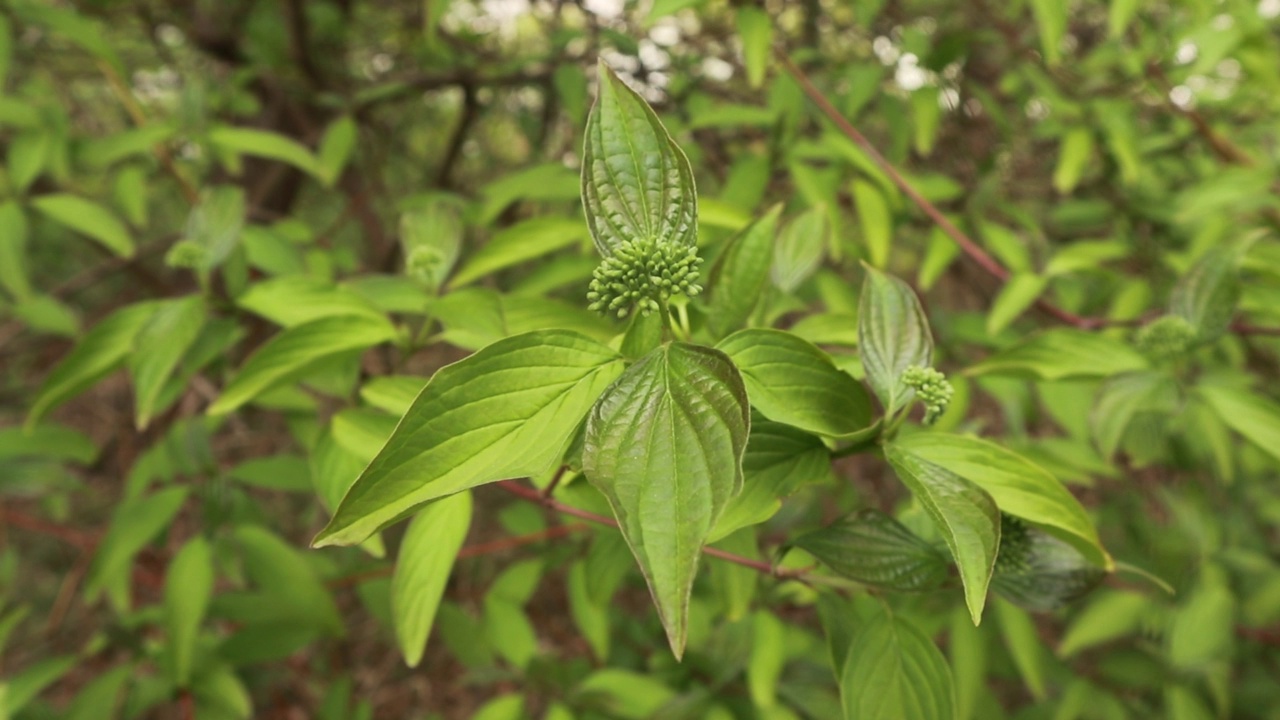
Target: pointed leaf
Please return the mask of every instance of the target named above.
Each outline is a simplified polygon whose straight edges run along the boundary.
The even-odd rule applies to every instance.
[[[343,115],[328,126],[320,142],[317,161],[321,177],[325,185],[332,186],[337,180],[350,159],[355,148],[358,137],[358,127],[350,115]]]
[[[582,195],[588,225],[597,248],[607,258],[621,242],[652,239],[694,246],[697,236],[697,202],[693,174],[688,160],[645,100],[628,86],[603,62],[599,66],[599,94],[586,126],[582,172]]]
[[[1156,408],[1170,412],[1175,411],[1177,402],[1177,388],[1172,378],[1163,373],[1151,372],[1135,372],[1116,376],[1105,383],[1099,391],[1098,398],[1090,415],[1090,423],[1093,439],[1105,459],[1110,459],[1119,447],[1133,418],[1141,412]]]
[[[1046,532],[1006,515],[1002,519],[1001,543],[991,587],[1019,607],[1042,612],[1058,609],[1080,598],[1095,588],[1105,577],[1106,571],[1075,547]]]
[[[439,500],[425,507],[410,524],[401,543],[391,587],[392,616],[400,649],[409,667],[417,667],[425,651],[426,643],[455,560],[469,529],[472,513],[471,492],[465,491]]]
[[[903,282],[867,266],[860,302],[858,320],[859,349],[867,380],[883,405],[886,415],[891,415],[906,405],[915,394],[901,382],[901,375],[909,366],[930,367],[932,363],[933,340],[925,312],[913,290]]]
[[[167,657],[170,663],[171,679],[178,688],[185,688],[189,684],[199,630],[212,595],[214,579],[213,557],[210,547],[204,538],[198,536],[186,544],[173,559],[166,576],[164,599],[165,626],[168,634]]]
[[[199,203],[193,207],[188,216],[184,230],[184,239],[194,243],[204,250],[198,267],[206,271],[220,266],[239,243],[247,212],[245,194],[241,187],[229,185],[218,185],[204,190],[201,194]]]
[[[658,349],[634,364],[601,396],[588,418],[582,467],[589,481],[606,496],[648,583],[675,656],[682,656],[687,637],[688,604],[703,544],[731,498],[740,492],[743,480],[741,464],[750,425],[747,395],[741,378],[728,357],[716,350],[677,342]]]
[[[99,546],[85,586],[84,595],[89,602],[95,601],[108,584],[112,583],[119,574],[127,572],[135,555],[168,525],[186,500],[188,490],[184,487],[168,487],[147,496],[128,501],[116,508],[110,527]]]
[[[975,625],[979,624],[1000,540],[1000,517],[995,501],[982,489],[956,474],[899,448],[897,442],[885,445],[885,455],[897,474],[934,520],[957,564],[964,587],[966,602]]]
[[[788,294],[795,290],[817,271],[822,262],[830,231],[827,207],[819,205],[810,208],[787,224],[780,234],[775,247],[771,275],[774,285]]]
[[[1047,278],[1031,272],[1021,272],[1012,275],[1001,290],[993,304],[987,318],[986,327],[987,335],[995,336],[1032,305],[1044,290],[1048,282]]]
[[[836,367],[828,355],[812,344],[790,333],[768,329],[749,329],[735,333],[717,344],[717,348],[729,356],[742,375],[753,407],[771,419],[817,434],[831,436],[846,436],[866,430],[872,425],[872,411],[870,399],[860,383]]]
[[[16,202],[8,201],[0,205],[0,287],[7,291],[12,297],[19,301],[29,298],[33,293],[28,276],[25,246],[27,242],[28,226],[24,212]]]
[[[540,257],[575,244],[586,237],[587,231],[580,221],[556,217],[547,217],[528,220],[504,229],[494,235],[489,242],[468,258],[448,284],[451,289],[477,280],[499,270]]]
[[[195,342],[204,326],[207,312],[202,298],[196,294],[183,298],[164,302],[134,339],[135,352],[129,357],[129,369],[133,379],[135,394],[135,414],[137,426],[142,429],[148,424],[164,387],[184,355]]]
[[[850,720],[951,720],[954,716],[954,690],[950,669],[941,653],[931,640],[903,618],[882,613],[863,626],[853,638],[840,680],[845,716]]]
[[[1241,294],[1241,288],[1238,276],[1239,249],[1235,247],[1220,247],[1212,250],[1199,260],[1176,284],[1170,296],[1170,312],[1184,318],[1196,329],[1198,338],[1203,341],[1215,340],[1225,332],[1230,324]]]
[[[324,181],[326,176],[315,155],[305,146],[293,139],[275,132],[247,127],[221,126],[209,131],[208,138],[210,142],[228,151],[284,162],[317,178]]]
[[[346,494],[329,524],[315,537],[314,546],[355,544],[426,502],[492,481],[540,474],[559,460],[584,415],[606,387],[623,369],[618,353],[577,333],[555,330],[534,332],[505,339],[439,371],[424,388],[381,451]]]
[[[710,272],[708,282],[711,292],[708,313],[708,323],[715,334],[722,336],[745,325],[767,287],[771,259],[781,205],[776,205],[731,240],[717,259]]]
[[[868,259],[871,265],[882,269],[887,263],[892,243],[893,223],[892,215],[888,204],[877,186],[864,180],[859,179],[853,181],[852,190]]]
[[[918,591],[937,587],[946,578],[948,570],[947,559],[931,545],[918,537],[890,516],[876,510],[867,509],[795,539],[792,544],[812,554],[838,574],[861,583],[895,591]]]
[[[106,208],[92,201],[70,194],[61,193],[40,196],[31,201],[32,206],[51,220],[70,229],[94,239],[117,256],[131,258],[135,251],[135,243],[128,229]]]
[[[1280,460],[1280,405],[1259,394],[1207,383],[1198,387],[1196,391],[1217,414],[1224,423],[1275,459]]]
[[[829,449],[818,438],[787,425],[759,419],[752,421],[746,450],[742,462],[744,476],[743,491],[731,499],[709,538],[712,543],[739,529],[764,522],[773,516],[781,507],[781,498],[788,496],[805,484],[822,482],[832,477]]]
[[[1057,328],[1034,335],[1014,346],[987,358],[965,372],[969,375],[997,374],[1046,380],[1059,380],[1073,378],[1108,377],[1126,372],[1147,369],[1149,365],[1147,359],[1126,344],[1097,333],[1065,328]]]

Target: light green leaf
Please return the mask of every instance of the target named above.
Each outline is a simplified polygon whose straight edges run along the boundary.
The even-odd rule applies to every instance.
[[[936,142],[942,115],[942,108],[939,87],[927,85],[911,93],[910,100],[913,124],[913,148],[919,155],[927,157],[931,154]]]
[[[1129,591],[1111,591],[1106,594],[1102,594],[1074,618],[1064,633],[1057,650],[1058,655],[1065,658],[1091,647],[1128,635],[1138,629],[1143,617],[1153,612],[1153,604],[1145,595]]]
[[[648,720],[655,717],[664,705],[677,695],[656,676],[622,669],[606,668],[595,671],[579,684],[573,694],[590,707],[598,707],[615,716],[629,720]]]
[[[901,479],[933,519],[956,561],[964,587],[966,602],[975,625],[979,624],[1000,541],[1000,517],[996,503],[986,491],[959,475],[903,449],[894,441],[884,447],[885,456]]]
[[[170,678],[178,688],[186,688],[191,678],[194,656],[199,630],[212,596],[214,580],[214,569],[211,548],[203,537],[198,536],[187,542],[174,558],[167,572],[164,593],[164,614],[167,637],[166,654],[170,664]]]
[[[1110,0],[1108,18],[1108,36],[1113,39],[1122,37],[1142,4],[1144,0]]]
[[[324,182],[326,177],[323,169],[312,151],[295,140],[280,134],[265,130],[243,127],[221,126],[215,128],[208,133],[208,140],[223,149],[234,153],[254,156],[279,161],[293,166],[311,175]]]
[[[1069,6],[1058,0],[1031,0],[1031,6],[1038,30],[1041,46],[1045,60],[1050,65],[1057,65],[1061,60],[1061,45],[1067,29]]]
[[[43,659],[0,682],[0,715],[6,718],[13,717],[21,717],[20,712],[46,688],[61,678],[77,665],[78,659],[75,655]]]
[[[1014,452],[979,438],[936,432],[919,432],[901,436],[894,442],[895,454],[912,456],[926,463],[940,467],[972,483],[987,493],[1001,510],[1030,522],[1072,544],[1099,566],[1111,569],[1114,563],[1101,545],[1096,531],[1083,506],[1053,475]]]
[[[825,481],[832,476],[829,450],[818,438],[787,425],[758,419],[752,422],[746,450],[742,462],[744,476],[743,491],[731,499],[708,538],[708,542],[715,542],[742,528],[762,523],[772,517],[781,507],[781,498],[790,495],[803,485]]]
[[[774,285],[786,293],[791,293],[816,272],[822,262],[830,231],[827,208],[821,204],[810,208],[789,222],[780,233],[775,247],[771,275]]]
[[[7,161],[9,180],[18,194],[24,193],[44,169],[54,140],[53,133],[42,130],[17,134],[12,138],[8,147]]]
[[[910,366],[932,367],[933,340],[925,312],[913,290],[900,280],[866,266],[866,274],[861,295],[858,320],[859,349],[867,380],[883,405],[886,415],[893,415],[914,397],[914,392],[901,381],[901,374]]]
[[[1090,415],[1090,423],[1093,439],[1105,459],[1110,459],[1119,448],[1132,419],[1141,412],[1154,411],[1172,412],[1176,409],[1178,392],[1174,379],[1164,373],[1139,371],[1116,376],[1105,383],[1099,391],[1097,400]]]
[[[993,336],[998,334],[1035,302],[1048,284],[1048,278],[1034,273],[1024,272],[1013,274],[1002,288],[987,316],[986,327],[987,334]]]
[[[882,268],[886,266],[892,244],[893,220],[888,204],[879,189],[873,183],[859,179],[853,180],[852,191],[869,262],[873,267]]]
[[[770,329],[750,329],[737,332],[717,344],[717,348],[729,356],[742,375],[752,406],[771,419],[811,432],[828,436],[847,436],[868,430],[872,424],[872,411],[870,399],[860,383],[836,368],[828,355],[814,345],[789,333]]]
[[[112,194],[113,199],[124,215],[126,221],[135,227],[146,227],[148,222],[148,203],[149,197],[148,182],[150,178],[148,171],[140,164],[132,164],[123,168],[116,173]]]
[[[630,88],[602,62],[599,67],[599,95],[587,122],[582,169],[582,195],[588,225],[597,248],[603,256],[611,256],[614,248],[622,242],[651,239],[693,246],[697,238],[697,200],[693,175],[688,160],[643,98]]]
[[[742,45],[742,51],[749,87],[758,88],[763,84],[773,41],[773,21],[766,12],[756,7],[747,6],[739,9],[736,16],[738,31]]]
[[[1069,130],[1063,135],[1058,160],[1053,177],[1054,188],[1061,194],[1068,194],[1077,186],[1093,154],[1095,145],[1092,129],[1084,127],[1077,127]]]
[[[595,658],[602,663],[608,661],[610,642],[609,602],[597,602],[591,595],[587,577],[586,562],[579,561],[570,566],[566,580],[566,593],[568,597],[570,613],[579,631],[590,647]]]
[[[410,524],[401,543],[391,589],[391,606],[396,635],[401,651],[409,667],[417,667],[422,658],[434,619],[458,552],[466,538],[472,515],[471,492],[464,491],[441,499],[425,507]]]
[[[231,185],[218,185],[202,190],[199,203],[193,207],[188,216],[184,230],[184,239],[194,243],[205,250],[198,267],[203,270],[211,270],[221,265],[239,242],[246,217],[246,202],[243,188]]]
[[[351,157],[356,145],[358,132],[357,125],[350,115],[344,115],[329,125],[321,139],[318,151],[317,164],[322,182],[327,186],[332,187],[341,175]]]
[[[1074,378],[1106,377],[1149,368],[1147,359],[1126,344],[1100,334],[1066,328],[1056,328],[1036,334],[1014,346],[985,359],[966,371],[967,375],[993,374],[1047,380],[1060,380]]]
[[[1222,336],[1229,326],[1241,294],[1241,288],[1238,276],[1239,249],[1235,247],[1218,247],[1207,253],[1185,274],[1179,279],[1170,296],[1170,312],[1187,320],[1196,330],[1198,340],[1211,341]]]
[[[395,339],[396,329],[384,319],[355,316],[337,316],[312,321],[286,329],[267,342],[250,357],[207,411],[212,415],[229,413],[270,389],[296,378],[318,363],[343,353],[361,350]]]
[[[162,391],[183,357],[199,336],[205,322],[207,313],[203,299],[197,294],[164,302],[139,332],[133,342],[135,350],[127,360],[134,384],[136,425],[140,429],[146,427],[149,423]]]
[[[150,495],[125,502],[117,507],[108,530],[99,546],[86,582],[84,594],[88,602],[94,602],[109,583],[113,583],[119,574],[127,572],[135,555],[158,534],[167,527],[186,499],[188,492],[186,487],[167,487]]]
[[[129,258],[135,254],[135,243],[128,229],[106,208],[92,201],[67,193],[59,193],[39,196],[31,201],[32,206],[51,220],[67,228],[92,238],[118,256]]]
[[[81,464],[88,464],[97,456],[98,450],[91,439],[82,433],[71,428],[52,423],[35,425],[27,428],[17,426],[0,428],[0,460],[29,457],[36,458],[53,459]]]
[[[903,618],[885,613],[877,616],[861,627],[852,640],[840,680],[840,686],[846,718],[850,720],[952,720],[954,716],[954,690],[950,669],[941,653],[931,640]]]
[[[930,233],[924,257],[920,262],[917,277],[917,284],[922,291],[928,291],[950,266],[960,253],[959,247],[939,228],[935,227]]]
[[[20,301],[32,296],[33,292],[27,273],[26,246],[28,234],[28,225],[24,212],[15,201],[7,201],[0,205],[0,287],[7,291],[13,298]]]
[[[778,703],[778,683],[788,658],[787,647],[787,637],[788,629],[779,618],[770,611],[758,610],[751,616],[751,649],[746,670],[746,677],[749,696],[757,709],[764,710],[776,707]]]
[[[1039,701],[1044,701],[1046,697],[1045,676],[1045,659],[1039,634],[1027,613],[1006,601],[998,600],[993,604],[1003,638],[1017,669],[1032,697]]]
[[[623,370],[619,354],[577,333],[553,330],[529,333],[505,339],[439,371],[423,389],[388,442],[347,493],[327,527],[315,538],[314,547],[355,544],[426,502],[495,480],[537,475],[559,460],[585,413],[607,385]]]
[[[508,267],[547,255],[558,250],[576,244],[587,236],[587,229],[580,221],[554,217],[547,217],[528,220],[502,230],[464,263],[449,283],[449,288],[456,288]]]
[[[259,590],[243,608],[249,612],[240,622],[252,623],[251,632],[261,632],[270,627],[290,626],[311,628],[334,636],[343,634],[344,625],[333,598],[304,554],[273,532],[255,525],[242,525],[235,528],[231,536],[239,550],[245,572]]]
[[[890,516],[874,509],[867,509],[795,538],[791,543],[813,555],[838,574],[857,582],[894,591],[910,592],[935,588],[946,578],[949,567],[947,560],[937,549],[917,536]]]
[[[686,643],[689,601],[702,547],[731,498],[741,492],[743,480],[741,464],[750,425],[747,395],[743,382],[729,358],[719,351],[680,342],[659,348],[633,365],[599,398],[588,419],[582,465],[588,480],[606,496],[651,590],[674,654],[681,657]]]
[[[1175,612],[1169,626],[1168,637],[1168,660],[1175,668],[1186,671],[1201,670],[1213,662],[1222,659],[1229,653],[1234,631],[1236,603],[1230,589],[1215,572],[1208,572],[1203,576],[1194,590]]]
[[[778,218],[782,209],[781,205],[776,205],[732,239],[717,258],[709,274],[708,282],[711,293],[708,305],[708,322],[715,335],[723,336],[745,325],[767,287]]]
[[[1224,423],[1272,457],[1280,460],[1280,405],[1260,394],[1237,389],[1223,385],[1204,383],[1196,389],[1197,394],[1212,408]]]
[[[360,388],[360,395],[363,400],[374,407],[397,416],[402,416],[408,411],[414,400],[429,381],[428,377],[414,376],[388,375],[371,379]]]
[[[116,311],[93,327],[62,360],[45,379],[27,417],[27,425],[31,426],[50,410],[83,391],[120,366],[133,349],[134,339],[157,309],[157,303],[136,303]]]
[[[447,197],[437,197],[420,207],[416,207],[402,215],[400,222],[400,238],[405,259],[406,273],[433,292],[444,285],[445,280],[456,264],[462,247],[465,230],[456,201]],[[503,233],[499,233],[490,243],[491,246]]]
[[[358,316],[374,319],[384,318],[383,313],[354,291],[305,276],[285,276],[255,283],[235,300],[238,306],[284,327],[292,327],[324,318],[343,316]]]

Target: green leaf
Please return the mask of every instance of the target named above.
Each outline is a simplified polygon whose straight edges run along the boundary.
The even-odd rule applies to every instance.
[[[245,607],[251,614],[241,622],[251,623],[248,632],[255,633],[272,626],[308,627],[332,635],[341,635],[344,627],[337,607],[331,595],[309,562],[307,556],[270,530],[254,525],[237,526],[231,536],[239,550],[245,572],[259,590]]]
[[[623,370],[619,354],[577,333],[553,330],[528,333],[502,340],[438,372],[422,390],[388,442],[347,493],[329,524],[315,537],[314,546],[355,544],[426,502],[492,481],[540,474],[559,460],[585,413],[607,385]]]
[[[852,191],[869,262],[875,268],[883,268],[887,263],[892,244],[893,222],[891,212],[888,204],[877,186],[865,180],[858,179],[853,181]]]
[[[1202,670],[1215,661],[1219,661],[1229,654],[1236,613],[1236,601],[1230,589],[1217,572],[1208,572],[1203,575],[1195,588],[1175,612],[1169,626],[1168,637],[1168,659],[1174,668],[1185,671]]]
[[[287,276],[255,283],[235,300],[238,306],[284,327],[292,327],[324,318],[343,316],[360,316],[372,319],[381,319],[385,315],[360,295],[346,287],[338,286],[305,276]]]
[[[1139,371],[1116,376],[1105,383],[1099,391],[1097,400],[1090,415],[1090,425],[1093,439],[1104,459],[1110,459],[1119,447],[1133,418],[1140,413],[1150,411],[1174,412],[1177,404],[1177,386],[1171,377],[1164,373]]]
[[[165,625],[168,635],[166,649],[170,664],[171,679],[178,688],[186,688],[190,682],[198,633],[213,592],[214,572],[212,552],[204,538],[197,536],[184,545],[174,558],[167,572],[164,593],[164,609]]]
[[[658,349],[634,364],[601,396],[588,417],[582,467],[589,481],[606,496],[651,590],[674,654],[681,658],[687,640],[689,600],[703,545],[731,498],[742,490],[743,477],[741,464],[750,425],[748,400],[742,379],[727,356],[716,350],[677,342]]]
[[[986,321],[986,333],[991,336],[997,335],[1036,301],[1048,284],[1048,278],[1035,273],[1023,272],[1013,274],[1001,289],[993,304]]]
[[[745,325],[767,287],[778,219],[783,207],[777,204],[732,239],[717,258],[709,274],[708,282],[711,292],[708,308],[708,322],[715,335],[723,336]]]
[[[861,357],[867,380],[883,405],[886,415],[893,415],[913,398],[914,392],[901,381],[901,374],[910,366],[932,367],[933,341],[926,314],[913,290],[902,281],[867,266],[861,296],[858,318],[858,334]]]
[[[763,84],[773,41],[773,21],[764,10],[748,6],[739,9],[736,16],[738,32],[742,43],[742,51],[749,87],[758,88]]]
[[[644,99],[624,83],[608,66],[600,62],[598,96],[587,122],[582,167],[582,195],[588,225],[597,249],[607,258],[621,242],[651,239],[693,246],[697,238],[697,199],[692,171],[688,160]]]
[[[665,704],[675,698],[675,692],[654,675],[621,669],[605,668],[593,672],[578,684],[574,691],[575,697],[586,706],[599,708],[613,716],[629,720],[646,720],[656,717]]]
[[[789,222],[782,230],[775,245],[771,276],[774,285],[786,293],[791,293],[813,275],[821,265],[830,232],[827,208],[821,204],[810,208]]]
[[[1154,609],[1153,603],[1145,595],[1130,591],[1108,591],[1106,595],[1101,592],[1094,601],[1074,618],[1064,633],[1057,650],[1059,656],[1067,658],[1083,650],[1127,635],[1137,630],[1145,616],[1150,616]]]
[[[1039,636],[1031,619],[1026,613],[1007,602],[997,600],[994,604],[995,613],[1000,625],[1001,634],[1017,669],[1032,697],[1041,702],[1046,698],[1044,654]]]
[[[28,428],[45,415],[48,411],[82,392],[121,365],[132,350],[134,339],[146,324],[157,309],[157,303],[137,303],[116,311],[93,327],[46,377],[28,414],[27,421]]]
[[[768,329],[749,329],[737,332],[718,343],[716,347],[729,356],[742,375],[752,406],[771,419],[817,434],[837,437],[860,433],[872,426],[872,411],[870,399],[860,383],[836,367],[827,354],[815,346],[790,333]]]
[[[355,316],[337,316],[312,321],[286,329],[266,343],[250,357],[208,410],[211,415],[226,414],[249,402],[267,390],[294,379],[320,362],[346,352],[361,350],[395,339],[396,329],[384,319]]]
[[[1031,6],[1039,33],[1040,43],[1047,65],[1057,65],[1061,60],[1061,45],[1067,29],[1069,6],[1058,0],[1031,0]]]
[[[1045,612],[1061,608],[1090,592],[1105,578],[1106,572],[1092,559],[1070,544],[1035,527],[1025,524],[1020,519],[1005,515],[1002,519],[1001,543],[991,587],[1019,607],[1038,612]]]
[[[762,710],[776,707],[778,703],[779,680],[788,658],[787,648],[788,628],[772,611],[758,610],[752,615],[751,649],[746,671],[748,693],[755,707]]]
[[[1111,0],[1109,5],[1108,22],[1108,36],[1113,39],[1122,37],[1144,0]]]
[[[21,711],[45,689],[61,678],[77,665],[79,659],[73,655],[43,659],[0,682],[0,714],[6,718],[13,717],[27,717]]]
[[[401,651],[409,667],[417,667],[423,656],[428,638],[454,562],[468,532],[472,514],[471,492],[465,491],[441,499],[425,507],[410,524],[401,543],[391,589],[391,606],[396,635]]]
[[[544,256],[575,244],[586,237],[587,229],[580,221],[554,217],[546,217],[528,220],[502,230],[465,262],[448,284],[452,289],[469,283],[502,269]]]
[[[106,208],[92,201],[68,193],[59,193],[39,196],[31,201],[32,206],[51,220],[67,228],[92,238],[118,256],[128,258],[135,254],[135,243],[127,228]]]
[[[1114,563],[1101,545],[1096,531],[1083,506],[1053,475],[1014,452],[979,438],[936,432],[919,432],[899,437],[894,444],[896,453],[915,457],[928,464],[940,467],[972,483],[987,493],[1001,510],[1026,520],[1072,544],[1099,566],[1111,569]]]
[[[1011,347],[983,360],[966,371],[967,375],[993,374],[1045,380],[1060,380],[1072,378],[1106,377],[1149,368],[1147,359],[1128,345],[1100,334],[1066,328],[1057,328],[1038,333]]]
[[[25,246],[27,242],[28,226],[24,212],[15,201],[7,201],[0,205],[0,287],[7,291],[13,298],[20,301],[32,296],[33,292],[28,276]]]
[[[852,640],[840,679],[840,686],[846,718],[850,720],[951,720],[954,716],[954,691],[950,668],[933,642],[905,619],[885,613],[877,616],[861,627]]]
[[[966,602],[975,625],[980,622],[1000,540],[1000,518],[996,503],[986,491],[959,475],[901,448],[897,442],[891,442],[884,447],[885,456],[901,479],[934,520],[956,561],[964,587]]]
[[[1053,177],[1054,188],[1061,194],[1068,194],[1077,186],[1094,151],[1095,142],[1091,128],[1079,127],[1068,130],[1063,136],[1058,160]]]
[[[230,185],[218,185],[204,190],[201,194],[199,203],[193,207],[188,216],[184,230],[184,239],[193,242],[205,250],[198,268],[208,271],[220,266],[239,243],[246,216],[246,202],[243,188]]]
[[[120,574],[127,572],[134,556],[157,535],[167,527],[187,498],[188,490],[184,487],[168,487],[147,496],[127,501],[116,508],[109,528],[99,546],[85,586],[84,594],[87,602],[94,602],[109,583],[113,583]]]
[[[1229,326],[1241,295],[1241,287],[1238,276],[1239,249],[1235,247],[1219,247],[1210,251],[1179,279],[1170,296],[1170,312],[1187,320],[1197,330],[1197,338],[1202,341],[1212,341],[1222,336]]]
[[[400,231],[407,273],[433,292],[444,285],[446,279],[455,266],[462,248],[465,230],[457,203],[447,197],[436,197],[421,207],[417,207],[401,216]],[[504,233],[500,233],[490,242],[491,246]]]
[[[141,429],[148,425],[166,383],[174,373],[183,357],[200,335],[205,323],[207,313],[202,296],[193,295],[164,302],[133,340],[135,350],[128,359],[128,366],[133,379],[135,394],[135,414],[137,427]]]
[[[360,397],[370,405],[397,416],[403,416],[430,379],[426,377],[415,376],[385,375],[371,379],[360,388]]]
[[[7,160],[9,180],[18,194],[24,193],[45,168],[54,139],[53,133],[38,130],[17,135],[10,141]]]
[[[36,458],[53,459],[81,464],[89,464],[97,456],[98,450],[91,439],[80,432],[68,427],[51,423],[35,425],[27,428],[13,427],[0,428],[0,460],[29,457]]]
[[[908,592],[936,588],[946,577],[950,566],[946,558],[931,545],[918,537],[892,517],[876,510],[866,509],[818,530],[804,534],[793,540],[792,544],[812,554],[838,574],[858,582],[889,590]]]
[[[607,601],[599,602],[592,598],[587,578],[586,562],[579,561],[570,566],[566,580],[566,593],[568,597],[570,613],[578,630],[591,648],[593,654],[598,661],[606,662],[609,656],[610,638],[609,605]]]
[[[358,137],[358,127],[350,115],[344,115],[329,125],[321,139],[318,151],[317,164],[322,182],[327,186],[332,187],[340,177],[354,151]]]
[[[1210,406],[1224,423],[1272,457],[1280,460],[1280,405],[1258,394],[1221,385],[1206,383],[1196,389],[1197,394]]]
[[[832,477],[829,449],[817,438],[790,426],[765,420],[752,420],[746,451],[742,461],[744,477],[743,491],[730,500],[707,541],[715,542],[742,528],[765,522],[781,508],[781,497],[788,496],[805,484],[822,482]]]
[[[223,149],[238,154],[244,154],[279,161],[293,166],[325,182],[326,175],[315,155],[306,147],[297,141],[283,135],[270,131],[244,127],[222,126],[215,128],[208,133],[208,140]]]

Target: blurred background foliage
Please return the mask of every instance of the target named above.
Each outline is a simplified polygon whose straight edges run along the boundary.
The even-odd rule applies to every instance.
[[[701,198],[700,243],[714,250],[772,203],[783,203],[785,262],[774,264],[771,297],[750,323],[784,327],[843,356],[853,372],[859,259],[906,277],[923,292],[957,396],[942,425],[997,436],[1068,483],[1090,508],[1111,553],[1168,580],[1176,594],[1123,574],[1071,609],[1033,616],[1003,601],[974,629],[954,592],[893,601],[945,649],[962,718],[1277,718],[1280,705],[1280,415],[1275,404],[1280,314],[1280,145],[1280,0],[811,0],[752,2],[709,0],[5,0],[0,19],[0,514],[0,718],[836,718],[841,712],[825,640],[880,607],[874,593],[823,601],[808,587],[713,561],[695,595],[688,657],[676,665],[621,541],[492,490],[476,493],[477,511],[421,664],[406,668],[391,629],[391,559],[400,529],[357,550],[310,552],[306,544],[431,371],[492,341],[524,330],[565,326],[608,341],[621,327],[585,311],[585,287],[596,262],[580,211],[578,161],[598,57],[648,97],[692,160]],[[1074,356],[1076,335],[996,369],[977,362],[1059,322],[1048,303],[1116,342],[1162,313],[1176,280],[1226,247],[1233,275],[1223,339],[1185,354],[1155,352],[1170,381],[1105,379],[1116,357]],[[861,457],[823,464],[769,522],[720,542],[731,552],[771,559],[781,538],[861,506],[895,512],[915,529],[928,524],[878,459]],[[282,329],[324,318],[395,318],[395,346],[339,340],[283,369],[248,410],[212,418],[203,412],[243,360]],[[821,114],[773,50],[786,52],[842,116],[1007,272],[998,278],[969,260],[860,147]]]

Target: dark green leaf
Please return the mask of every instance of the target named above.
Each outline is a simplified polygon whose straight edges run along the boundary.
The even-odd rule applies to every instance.
[[[708,322],[715,335],[723,336],[745,325],[767,286],[777,223],[782,207],[777,205],[733,238],[718,257],[710,272],[708,282],[711,292],[708,311]]]
[[[188,542],[173,559],[166,575],[164,602],[164,613],[167,635],[166,655],[169,660],[171,679],[178,688],[187,688],[191,677],[198,633],[213,591],[214,573],[212,552],[204,538],[198,536]]]
[[[456,557],[466,537],[470,524],[472,511],[471,492],[464,491],[439,500],[425,507],[410,524],[401,543],[391,590],[392,615],[401,652],[410,667],[416,667],[421,661],[434,619]]]
[[[1179,279],[1170,296],[1170,312],[1184,318],[1196,329],[1198,339],[1205,341],[1215,340],[1225,332],[1230,324],[1241,294],[1241,288],[1238,276],[1239,250],[1234,247],[1218,247],[1207,253]]]
[[[794,545],[812,554],[838,574],[861,583],[895,591],[919,591],[937,587],[946,577],[949,566],[944,556],[891,517],[879,511],[867,509],[818,530],[805,534],[792,541]]]
[[[954,690],[950,669],[941,653],[930,639],[903,618],[886,614],[879,615],[863,626],[853,638],[840,680],[845,716],[849,720],[952,720],[954,713]]]

